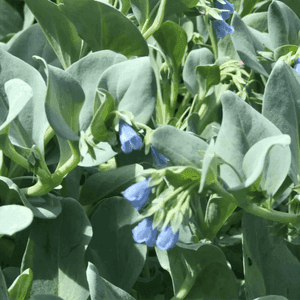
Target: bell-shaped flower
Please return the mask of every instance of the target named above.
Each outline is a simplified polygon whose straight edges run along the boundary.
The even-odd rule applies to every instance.
[[[226,23],[224,20],[217,20],[213,21],[213,28],[217,36],[218,40],[221,39],[223,39],[225,37],[226,33],[232,33],[234,32],[234,28]]]
[[[223,12],[222,11],[221,16],[223,20],[227,20],[229,18],[229,14],[234,12],[234,8],[233,4],[229,3],[227,0],[223,0],[227,3],[223,4],[219,2],[216,2],[215,5],[216,8],[221,9],[228,10],[231,12]]]
[[[119,137],[121,144],[121,148],[124,153],[128,153],[132,152],[132,149],[137,150],[141,148],[142,146],[142,141],[141,137],[137,134],[133,128],[124,121],[120,119],[119,124]]]
[[[152,219],[148,217],[147,217],[136,226],[132,231],[134,241],[138,243],[143,243],[144,241],[147,245],[147,246],[151,247],[155,245],[155,241],[157,233],[157,229],[153,229],[152,224]]]
[[[168,250],[175,246],[176,242],[177,243],[179,235],[179,231],[175,234],[173,233],[172,228],[171,226],[168,226],[164,228],[159,234],[156,241],[156,245],[162,250]]]
[[[126,200],[130,201],[131,202],[133,206],[137,208],[137,210],[140,210],[147,200],[151,192],[151,188],[147,186],[150,179],[150,178],[147,179],[142,181],[134,184],[127,188],[122,194]]]
[[[158,165],[166,165],[169,160],[169,159],[161,154],[158,150],[151,146],[151,149],[154,163]]]
[[[294,69],[300,76],[300,58],[298,58],[295,62]]]

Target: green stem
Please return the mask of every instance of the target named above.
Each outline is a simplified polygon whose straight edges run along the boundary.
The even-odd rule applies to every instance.
[[[209,34],[210,39],[213,51],[214,56],[215,58],[215,62],[218,58],[218,48],[217,44],[218,44],[217,38],[214,32],[214,30],[212,26],[212,22],[210,20],[209,22],[208,16],[205,16],[204,19],[205,25]]]
[[[192,274],[191,273],[187,273],[187,275],[179,290],[176,294],[171,300],[183,300],[188,294],[194,285],[196,280],[199,273],[199,270],[198,270]]]
[[[166,4],[167,4],[167,0],[162,0],[160,1],[160,5],[158,11],[158,12],[154,21],[150,28],[143,34],[144,39],[147,40],[154,32],[158,30],[161,25],[162,24],[165,12]]]
[[[294,224],[298,222],[299,222],[300,216],[300,215],[291,214],[273,210],[269,210],[248,202],[247,205],[243,206],[243,210],[247,212],[263,218],[272,221],[284,223],[289,224],[289,223]]]
[[[273,210],[269,210],[244,200],[245,199],[241,199],[241,201],[238,201],[233,195],[229,193],[221,186],[219,182],[214,183],[211,187],[222,197],[228,201],[234,202],[235,203],[245,211],[252,214],[265,219],[267,220],[284,223],[288,224],[290,223],[295,224],[300,222],[300,215],[291,214]]]
[[[191,93],[187,92],[185,95],[183,100],[179,107],[177,112],[175,116],[178,120],[186,110],[188,106],[190,100],[192,96]]]
[[[154,57],[152,48],[150,47],[149,46],[150,56],[150,60],[155,74],[157,89],[157,95],[156,114],[156,123],[161,124],[166,124],[166,104],[164,103],[161,88],[161,84],[160,80],[159,73],[156,61]]]
[[[44,138],[44,147],[46,147],[46,146],[53,137],[54,137],[55,133],[51,126],[49,125],[45,133]]]
[[[201,109],[199,112],[200,118],[201,116],[201,121],[200,132],[202,132],[210,121],[210,118],[211,116],[219,106],[221,102],[221,97],[218,97],[218,99],[209,102],[209,105],[208,105],[206,110]],[[227,85],[226,89],[222,92],[224,93],[227,90],[229,90],[232,84],[232,83],[228,85]]]
[[[72,154],[71,158],[63,165],[54,172],[50,177],[42,178],[38,176],[38,182],[34,185],[30,187],[21,189],[21,192],[28,196],[41,196],[46,194],[51,191],[60,184],[65,176],[72,170],[77,166],[81,159],[81,156],[79,150],[79,141],[68,141]]]
[[[177,68],[174,68],[173,71],[171,82],[171,86],[170,103],[170,117],[172,118],[174,115],[176,109],[177,103],[178,94],[179,80],[178,72]]]
[[[147,260],[146,260],[143,268],[141,273],[144,278],[149,278],[151,277],[150,274],[149,266],[148,265]]]
[[[150,14],[147,18],[147,19],[143,26],[141,30],[142,35],[145,35],[143,34],[147,31],[149,22],[153,16],[154,14],[154,12],[155,14],[158,8],[159,8],[160,2],[157,2],[152,10]],[[146,6],[148,6],[147,8],[149,11],[149,4]]]
[[[262,75],[260,73],[260,76],[264,84],[265,87],[267,83],[267,82],[266,78]]]
[[[24,168],[30,171],[32,170],[32,167],[28,161],[21,155],[16,151],[14,147],[8,139],[6,146],[5,144],[5,149],[2,150],[4,154],[8,157],[13,161]],[[50,173],[48,169],[49,168],[43,169],[39,167],[38,167],[36,171],[36,174],[41,177],[44,178],[49,178],[51,174]]]

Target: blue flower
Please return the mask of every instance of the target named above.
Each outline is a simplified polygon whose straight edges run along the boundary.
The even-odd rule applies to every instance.
[[[169,160],[169,159],[161,154],[158,150],[151,146],[152,154],[154,163],[158,165],[166,165]]]
[[[120,118],[119,125],[119,136],[121,144],[121,148],[124,153],[128,153],[132,152],[132,149],[139,150],[142,146],[142,140],[140,136],[134,131],[132,127],[122,120]]]
[[[226,23],[224,20],[217,20],[213,21],[213,27],[218,39],[223,39],[225,37],[226,33],[232,33],[234,32],[234,28]]]
[[[122,194],[126,200],[130,201],[131,202],[133,206],[137,208],[137,210],[140,210],[147,200],[151,192],[151,188],[147,186],[150,179],[150,178],[147,179],[142,181],[134,184],[127,188]]]
[[[172,230],[171,226],[167,226],[162,230],[158,236],[156,241],[156,245],[162,250],[168,250],[175,246],[176,242],[177,243],[179,235],[179,230],[175,235],[172,231]]]
[[[142,243],[144,242],[150,247],[154,246],[157,233],[157,229],[153,229],[152,224],[152,219],[148,217],[147,217],[136,226],[132,231],[134,241],[138,243]]]
[[[222,16],[223,20],[227,20],[229,18],[229,14],[234,12],[234,8],[233,4],[230,3],[226,0],[225,0],[226,4],[221,4],[220,2],[216,2],[215,5],[216,8],[221,9],[225,9],[231,11],[229,12],[222,12],[221,14],[221,18]]]
[[[298,58],[295,62],[294,69],[300,76],[300,58]]]

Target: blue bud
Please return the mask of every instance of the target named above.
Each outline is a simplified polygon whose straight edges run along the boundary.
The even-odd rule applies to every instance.
[[[158,150],[151,146],[151,149],[154,163],[158,165],[166,165],[169,160],[169,159],[161,154]]]
[[[162,250],[168,250],[175,246],[176,242],[177,243],[179,235],[179,230],[175,235],[173,232],[171,226],[167,226],[162,230],[158,236],[156,241],[156,245]]]
[[[130,201],[131,202],[133,206],[137,208],[137,210],[140,210],[147,200],[151,192],[151,188],[147,186],[150,179],[150,178],[147,179],[142,181],[134,184],[127,188],[122,194],[126,200]]]
[[[215,5],[216,8],[221,9],[225,9],[231,11],[229,12],[223,12],[222,11],[221,16],[223,20],[227,20],[229,18],[229,14],[234,12],[234,8],[233,4],[230,3],[226,0],[225,0],[226,4],[225,5],[220,3],[221,2],[216,2]]]
[[[140,136],[136,133],[132,127],[122,120],[120,118],[119,125],[119,137],[121,144],[121,148],[124,153],[128,153],[132,152],[132,149],[137,150],[141,148],[142,146],[142,140]]]
[[[153,229],[152,224],[152,219],[148,217],[147,217],[136,226],[132,231],[134,241],[138,243],[143,243],[144,241],[147,245],[147,246],[151,247],[155,245],[155,241],[157,232],[157,229]]]
[[[224,20],[217,20],[213,21],[213,28],[217,36],[218,40],[221,39],[223,39],[225,37],[226,33],[232,33],[234,32],[234,28],[226,23]]]

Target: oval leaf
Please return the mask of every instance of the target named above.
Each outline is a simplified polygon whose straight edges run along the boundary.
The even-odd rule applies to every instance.
[[[32,223],[33,219],[33,215],[32,211],[28,208],[23,206],[17,205],[4,205],[0,207],[0,235],[7,235],[11,236],[17,232],[18,232],[26,228]]]

